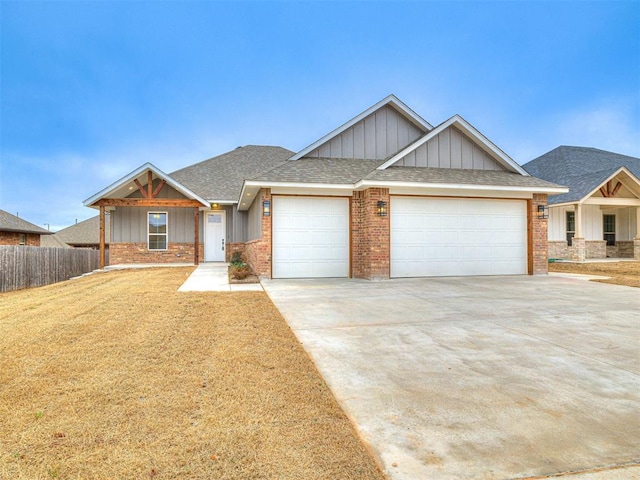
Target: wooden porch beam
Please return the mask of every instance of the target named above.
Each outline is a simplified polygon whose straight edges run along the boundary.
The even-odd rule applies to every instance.
[[[99,262],[101,270],[105,268],[105,206],[100,206],[100,217],[99,221],[100,225],[100,247]]]
[[[194,211],[194,225],[195,223],[194,232],[194,264],[197,265],[199,264],[199,208],[195,206]]]
[[[198,200],[184,199],[135,198],[104,198],[93,204],[93,206],[103,207],[186,207],[201,207],[202,205]]]
[[[146,197],[149,198],[153,198],[153,172],[150,170],[148,170],[147,175],[147,189],[148,189]]]
[[[138,179],[134,179],[134,182],[138,188],[144,198],[148,198],[147,196],[147,192],[144,188],[142,184],[140,183]]]
[[[600,189],[599,190],[603,197],[608,198],[609,196],[608,192],[604,187],[600,187]]]

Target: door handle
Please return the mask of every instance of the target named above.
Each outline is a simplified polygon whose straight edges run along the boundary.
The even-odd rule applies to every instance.
[[[225,241],[223,238],[222,241],[221,250],[224,251],[224,247]]]

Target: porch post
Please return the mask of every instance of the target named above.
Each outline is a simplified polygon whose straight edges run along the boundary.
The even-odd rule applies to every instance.
[[[636,260],[640,260],[640,207],[636,207],[636,233],[635,237],[633,241],[634,249],[634,257]]]
[[[195,223],[194,232],[194,264],[197,265],[199,264],[199,207],[194,207],[194,225]]]
[[[101,270],[105,268],[105,207],[100,205],[100,217],[99,221],[100,225],[100,252],[99,261]]]
[[[573,249],[572,260],[581,262],[586,259],[586,242],[583,236],[582,231],[582,207],[581,203],[577,203],[575,213],[575,235],[573,239]]]

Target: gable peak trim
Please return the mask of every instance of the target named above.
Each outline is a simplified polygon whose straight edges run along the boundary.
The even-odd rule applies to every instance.
[[[488,151],[492,153],[498,161],[500,163],[509,170],[524,176],[531,176],[522,167],[461,116],[456,114],[443,122],[428,133],[393,156],[376,169],[383,170],[393,165],[398,161],[448,128],[454,125],[463,131],[463,133],[482,144]]]

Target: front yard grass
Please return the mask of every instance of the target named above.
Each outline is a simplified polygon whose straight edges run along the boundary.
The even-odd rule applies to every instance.
[[[0,294],[0,479],[380,479],[384,477],[302,347],[266,295],[261,292],[214,293],[176,292],[193,268],[170,268],[114,271],[36,289]]]
[[[631,286],[640,288],[640,262],[624,261],[626,262],[609,262],[587,263],[569,263],[557,262],[549,264],[549,272],[561,272],[603,276],[607,276],[612,278],[595,280],[600,282]]]

